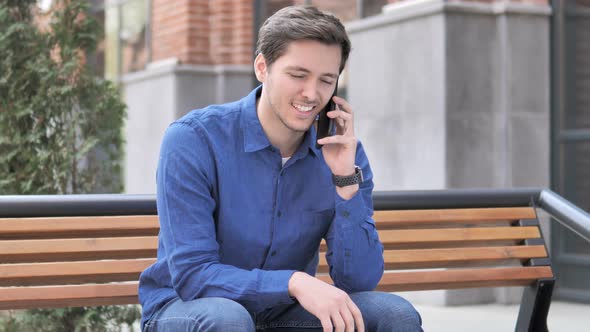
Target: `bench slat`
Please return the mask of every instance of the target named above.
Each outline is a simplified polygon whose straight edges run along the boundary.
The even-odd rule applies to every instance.
[[[138,289],[138,282],[128,282],[126,283],[96,284],[53,286],[17,287],[0,288],[0,310],[11,309],[21,309],[51,307],[82,306],[110,305],[117,304],[138,304],[138,299],[137,295]]]
[[[545,247],[541,245],[535,246],[513,246],[491,247],[483,247],[463,248],[457,249],[453,248],[431,249],[390,250],[384,251],[384,260],[391,264],[418,262],[422,263],[437,262],[467,261],[472,260],[502,260],[515,258],[522,259],[546,257],[547,253]]]
[[[541,236],[538,226],[527,226],[525,227],[483,227],[461,228],[426,229],[398,230],[379,230],[379,238],[385,247],[393,247],[400,248],[405,246],[418,248],[420,244],[427,245],[441,245],[445,244],[455,246],[459,243],[469,246],[476,242],[483,242],[487,244],[494,242],[540,238]],[[321,240],[320,251],[326,251],[327,247],[325,240]]]
[[[0,286],[17,286],[50,285],[67,284],[96,283],[111,281],[134,281],[138,279],[139,275],[143,270],[156,261],[154,258],[146,258],[142,259],[113,260],[93,261],[67,262],[38,263],[16,264],[6,264],[0,265]]]
[[[377,288],[378,290],[390,292],[444,289],[475,288],[484,287],[513,286],[523,286],[528,285],[539,279],[552,278],[553,274],[550,266],[539,266],[535,267],[511,267],[476,269],[460,269],[431,271],[417,271],[385,272]],[[319,275],[318,277],[324,281],[330,283],[334,283],[328,275]]]
[[[511,207],[509,208],[485,208],[463,209],[447,209],[425,210],[406,210],[384,211],[375,211],[373,217],[376,222],[377,227],[385,228],[403,225],[438,223],[484,223],[511,220],[536,219],[535,209],[531,207]]]
[[[534,226],[528,227],[489,227],[467,228],[428,229],[406,230],[384,230],[379,232],[379,237],[383,244],[413,244],[428,243],[451,242],[505,240],[521,240],[540,237],[540,233],[538,227]]]
[[[420,272],[404,272],[397,274],[392,273],[385,274],[380,289],[385,290],[394,289],[398,291],[405,290],[413,290],[416,286],[426,290],[431,289],[450,289],[480,287],[513,286],[520,286],[527,285],[538,279],[548,278],[552,278],[553,274],[550,267],[546,266],[540,267],[512,267],[500,268],[448,270],[432,271],[428,273]]]
[[[84,258],[91,259],[128,258],[136,258],[155,257],[158,244],[158,240],[157,236],[150,236],[148,237],[133,237],[103,238],[39,240],[12,240],[0,241],[0,263],[8,263],[31,262],[33,261],[42,262],[50,260],[71,260]]]
[[[510,246],[488,247],[451,248],[429,249],[413,249],[391,250],[385,250],[383,255],[386,267],[388,269],[440,267],[441,263],[462,262],[473,261],[479,265],[482,261],[491,261],[495,260],[502,261],[512,259],[526,259],[547,257],[547,253],[545,247],[541,245],[535,246]],[[319,270],[323,271],[327,270],[327,261],[324,254],[320,254],[319,266]]]
[[[100,235],[122,236],[130,234],[139,235],[157,235],[159,230],[158,216],[154,215],[140,215],[136,216],[117,216],[95,217],[21,218],[0,218],[0,240],[15,239],[31,239],[49,237],[53,238],[58,237],[87,237]]]

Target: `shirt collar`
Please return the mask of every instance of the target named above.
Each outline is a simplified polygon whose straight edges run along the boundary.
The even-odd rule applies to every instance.
[[[253,152],[261,150],[271,146],[271,144],[267,137],[259,120],[256,109],[256,101],[261,95],[263,85],[260,85],[242,99],[242,104],[241,121],[244,139],[244,152]],[[295,155],[305,154],[309,150],[313,156],[317,156],[320,151],[315,146],[315,139],[316,135],[314,125],[313,127],[307,131],[302,142]]]
[[[244,137],[244,152],[253,152],[267,148],[271,145],[266,135],[258,118],[256,110],[256,101],[262,91],[262,85],[261,85],[249,93],[246,97],[242,99],[241,124]]]

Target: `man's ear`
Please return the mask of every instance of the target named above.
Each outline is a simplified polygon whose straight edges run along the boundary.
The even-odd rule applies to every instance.
[[[263,55],[260,52],[255,59],[254,64],[254,68],[256,77],[262,84],[265,81],[267,73],[267,69],[266,61]]]

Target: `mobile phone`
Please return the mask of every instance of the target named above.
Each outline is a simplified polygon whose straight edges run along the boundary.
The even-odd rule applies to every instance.
[[[336,96],[338,89],[338,82],[337,82],[332,96],[324,108],[318,113],[317,120],[317,133],[316,148],[321,149],[322,145],[317,143],[317,139],[318,140],[325,137],[335,135],[335,125],[333,120],[327,116],[327,112],[334,110],[336,107],[332,97]]]

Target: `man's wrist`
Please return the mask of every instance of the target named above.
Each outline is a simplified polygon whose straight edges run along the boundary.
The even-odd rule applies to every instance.
[[[353,197],[355,196],[359,189],[359,185],[357,184],[353,185],[344,187],[340,187],[336,186],[336,191],[339,196],[343,199],[345,200],[349,200]]]
[[[301,278],[304,277],[305,273],[303,272],[298,271],[294,273],[293,273],[288,283],[288,290],[289,296],[293,298],[297,298],[297,290],[298,284]]]
[[[336,176],[347,176],[353,174],[355,171],[355,165],[351,165],[350,167],[343,167],[336,170],[332,171],[332,174]]]

